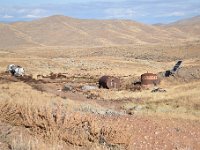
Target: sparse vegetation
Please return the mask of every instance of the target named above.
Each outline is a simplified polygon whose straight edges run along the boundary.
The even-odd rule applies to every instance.
[[[55,25],[59,26],[57,33],[53,39],[48,36],[54,33],[49,22],[52,18],[48,18],[32,23],[38,30],[33,30],[31,23],[15,23],[11,25],[4,24],[0,26],[0,32],[6,28],[10,33],[0,44],[0,79],[0,149],[17,150],[41,150],[45,149],[54,150],[73,149],[82,150],[95,149],[99,150],[148,149],[200,149],[200,105],[199,98],[200,82],[199,74],[200,70],[199,35],[191,29],[191,33],[194,37],[184,32],[178,24],[176,31],[169,26],[164,28],[151,26],[144,30],[146,26],[128,21],[123,22],[119,21],[97,21],[98,25],[90,26],[91,21],[82,21],[74,27],[73,21],[78,20],[71,20],[71,26],[76,32],[72,34],[71,29],[67,30],[73,37],[69,38],[68,34],[58,34],[66,31],[66,26],[60,23],[63,18],[66,22],[68,19],[58,16],[52,17],[58,19]],[[140,74],[147,72],[158,73],[170,69],[178,59],[183,59],[183,67],[176,76],[163,79],[159,86],[167,91],[160,93],[151,93],[151,90],[131,90],[131,86],[134,81],[140,80]],[[88,90],[84,90],[80,87],[93,85],[97,87],[98,80],[102,75],[107,75],[119,77],[122,82],[122,87],[119,89],[100,89],[96,88]],[[4,72],[8,64],[16,64],[25,67],[25,72],[31,80],[24,80],[6,75]],[[64,74],[63,79],[51,78],[47,76],[52,72],[60,75]],[[95,35],[96,31],[89,31],[90,27],[95,30],[96,26],[102,27],[102,33]],[[47,82],[38,82],[37,75],[48,77],[40,80]],[[110,29],[107,35],[107,27]],[[6,43],[11,39],[12,43]],[[68,87],[63,91],[65,85]],[[62,40],[57,39],[58,35]],[[11,36],[14,31],[15,36]],[[81,36],[76,36],[79,32]],[[36,37],[30,38],[36,34]],[[109,26],[105,25],[109,22]],[[49,29],[46,25],[50,25]]]

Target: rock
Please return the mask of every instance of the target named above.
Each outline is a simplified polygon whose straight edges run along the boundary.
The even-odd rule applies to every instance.
[[[81,89],[86,91],[89,90],[94,90],[98,88],[96,86],[92,86],[86,85],[81,88]]]
[[[130,115],[133,115],[134,113],[133,109],[129,109],[126,113]]]
[[[97,112],[99,113],[97,114],[104,115],[105,113],[105,111],[101,110]]]
[[[64,91],[72,91],[73,89],[74,88],[70,85],[66,85],[68,84],[64,85],[63,90]]]
[[[143,109],[143,106],[139,105],[137,106],[136,106],[133,108],[137,111],[139,111]]]

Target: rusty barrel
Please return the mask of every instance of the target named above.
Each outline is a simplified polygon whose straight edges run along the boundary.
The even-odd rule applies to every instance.
[[[112,76],[102,76],[99,80],[99,88],[113,89],[116,88],[114,89],[119,89],[120,87],[120,79]]]
[[[156,74],[150,73],[145,73],[141,75],[141,83],[142,87],[147,89],[152,87],[153,86],[157,85],[158,83],[158,76]]]

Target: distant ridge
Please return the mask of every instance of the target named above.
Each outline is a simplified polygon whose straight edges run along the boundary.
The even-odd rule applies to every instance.
[[[166,27],[173,27],[178,29],[183,32],[191,35],[192,36],[196,36],[200,37],[200,16],[196,16],[194,17],[182,20],[166,25]]]
[[[148,25],[140,23],[134,21],[124,20],[100,20],[78,19],[57,15],[48,17],[28,22],[19,22],[7,24],[0,23],[0,48],[14,47],[33,46],[68,46],[72,47],[89,46],[109,46],[124,45],[147,44],[154,44],[171,42],[175,42],[185,41],[189,39],[191,40],[191,35],[194,39],[198,39],[200,34],[200,16],[196,17],[166,25]]]

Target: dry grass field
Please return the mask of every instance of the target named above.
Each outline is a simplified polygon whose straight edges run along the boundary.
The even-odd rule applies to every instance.
[[[52,150],[73,149],[87,150],[100,149],[116,150],[130,149],[176,149],[180,150],[185,149],[200,149],[200,60],[200,44],[199,35],[190,28],[190,35],[186,34],[185,32],[190,23],[181,22],[165,26],[146,26],[139,23],[127,21],[106,21],[98,22],[87,20],[78,20],[61,16],[56,16],[28,23],[17,23],[5,25],[0,25],[0,31],[6,35],[7,40],[0,42],[0,140],[0,149],[25,150],[38,150],[48,149]],[[176,75],[168,78],[163,78],[158,86],[166,90],[166,92],[151,93],[151,90],[133,91],[127,88],[130,84],[139,79],[141,74],[148,72],[157,73],[171,69],[178,60],[184,60],[181,68]],[[114,89],[102,89],[96,88],[92,90],[82,90],[83,85],[91,85],[97,87],[98,79],[104,75],[112,75],[120,78],[122,82],[122,88],[118,90]],[[20,65],[25,68],[26,75],[31,75],[33,79],[29,81],[13,77],[4,73],[8,64],[15,64]],[[38,82],[37,75],[48,75],[52,72],[65,74],[66,79],[45,79],[49,82]],[[73,90],[67,92],[62,90],[65,85],[73,86]],[[10,35],[13,39],[13,34],[17,36],[18,40],[14,39],[9,46]],[[188,21],[193,25],[199,18],[198,17]],[[42,25],[48,23],[51,29],[46,32],[46,28]],[[102,33],[98,32],[99,27],[103,29]],[[43,30],[44,34],[37,33]],[[65,33],[65,28],[70,30]],[[159,33],[164,36],[159,38]],[[55,34],[55,40],[51,36]],[[124,41],[120,40],[123,36]],[[73,35],[71,39],[68,36]],[[58,33],[54,32],[59,29]],[[146,38],[142,37],[143,33]]]

